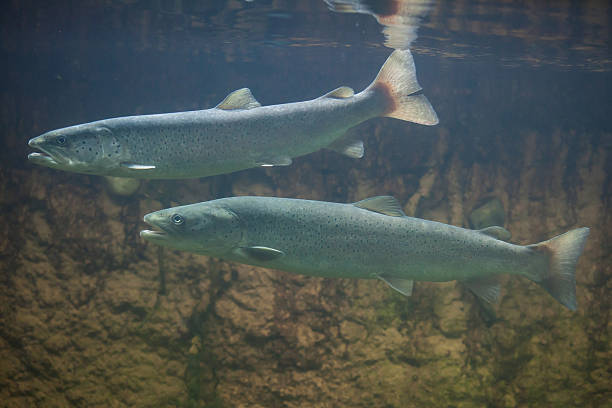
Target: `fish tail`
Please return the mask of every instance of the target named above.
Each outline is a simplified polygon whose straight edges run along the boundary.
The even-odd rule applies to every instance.
[[[572,311],[577,310],[576,294],[575,273],[576,265],[584,247],[587,238],[589,234],[589,228],[584,227],[569,231],[543,242],[529,246],[527,247],[548,254],[549,266],[547,271],[535,281],[546,290],[559,302]]]
[[[439,121],[436,112],[426,97],[423,93],[416,76],[416,70],[410,50],[395,50],[388,58],[380,70],[376,78],[369,88],[384,94],[388,103],[388,107],[383,116],[390,117],[425,125],[436,125]]]

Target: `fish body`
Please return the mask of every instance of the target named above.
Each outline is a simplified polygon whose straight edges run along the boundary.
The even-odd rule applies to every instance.
[[[539,283],[568,308],[576,309],[574,268],[588,234],[588,228],[577,229],[543,243],[527,246],[514,245],[503,240],[510,234],[499,226],[477,231],[406,216],[393,197],[375,197],[351,204],[268,197],[233,197],[161,210],[145,216],[145,221],[159,231],[141,231],[142,237],[157,244],[243,263],[312,276],[344,278],[380,279],[407,296],[411,293],[413,281],[462,281],[483,300],[494,301],[499,294],[498,274],[520,274]]]
[[[336,150],[348,156],[357,158],[363,156],[363,142],[356,140],[343,140],[345,132],[350,128],[366,120],[379,116],[388,116],[430,125],[439,122],[435,113],[417,81],[413,60],[409,51],[396,51],[387,60],[376,79],[368,88],[356,95],[349,87],[342,87],[314,100],[270,106],[261,106],[246,87],[234,92],[213,109],[195,111],[113,118],[69,127],[48,132],[29,141],[30,146],[43,152],[30,154],[29,159],[38,164],[69,171],[109,176],[160,179],[193,178],[227,173],[259,166],[283,166],[291,164],[292,159],[325,148]]]

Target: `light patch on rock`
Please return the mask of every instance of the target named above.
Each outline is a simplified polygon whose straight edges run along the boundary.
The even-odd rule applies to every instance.
[[[111,194],[121,196],[131,196],[137,191],[141,184],[141,180],[137,179],[118,177],[105,176],[104,178],[106,182],[107,189]]]

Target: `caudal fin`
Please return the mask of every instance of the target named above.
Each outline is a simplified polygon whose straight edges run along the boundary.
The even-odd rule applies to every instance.
[[[370,85],[370,89],[374,89],[385,94],[389,107],[384,116],[390,117],[425,125],[436,125],[439,121],[437,115],[431,104],[422,92],[422,89],[418,82],[416,75],[416,70],[412,56],[409,50],[395,50],[388,58],[380,70],[374,82]]]
[[[529,248],[546,253],[549,255],[549,268],[542,278],[536,282],[545,289],[558,301],[572,311],[577,310],[575,276],[575,268],[589,234],[589,228],[578,228],[557,236],[546,241],[536,244],[528,246]]]

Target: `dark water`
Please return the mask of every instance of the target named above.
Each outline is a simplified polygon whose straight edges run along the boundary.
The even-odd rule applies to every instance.
[[[383,27],[369,14],[332,13],[323,1],[291,2],[192,2],[110,2],[91,2],[56,5],[21,2],[3,15],[4,90],[20,95],[23,103],[35,107],[34,114],[46,115],[45,122],[35,121],[25,138],[46,130],[106,117],[202,108],[218,103],[228,92],[247,85],[265,105],[313,98],[343,83],[362,90],[370,81],[391,49],[384,46]],[[457,123],[453,107],[474,108],[490,118],[487,124],[507,121],[552,127],[560,125],[611,126],[608,118],[610,86],[610,13],[604,2],[536,2],[530,5],[520,2],[469,1],[450,4],[434,4],[419,29],[420,38],[412,43],[420,81],[447,127]],[[470,100],[469,95],[457,95],[453,89],[462,88],[481,91],[484,86],[490,100]],[[467,131],[486,134],[495,131],[473,119]],[[373,1],[369,9],[384,9],[386,3]],[[17,156],[3,152],[7,159]],[[483,107],[495,111],[482,112]]]
[[[603,406],[610,401],[609,302],[612,145],[612,8],[607,1],[466,1],[419,3],[398,22],[387,19],[399,2],[345,1],[362,13],[334,13],[323,0],[293,1],[90,1],[15,1],[4,3],[0,21],[1,84],[0,115],[3,226],[2,242],[3,300],[2,349],[8,368],[0,374],[6,406],[264,406],[349,406],[342,393],[357,406]],[[445,330],[445,313],[432,312],[445,293],[427,285],[411,300],[388,298],[352,302],[342,283],[325,279],[323,294],[332,310],[313,299],[300,309],[291,298],[308,281],[283,276],[253,293],[279,292],[273,312],[259,308],[264,301],[244,308],[256,316],[272,315],[270,327],[243,330],[217,308],[244,275],[227,265],[218,268],[202,293],[192,287],[205,261],[173,252],[167,259],[138,239],[142,214],[162,207],[247,193],[347,202],[384,194],[395,195],[416,216],[469,227],[471,210],[494,197],[502,200],[506,225],[521,244],[536,242],[577,226],[592,226],[592,236],[577,277],[581,311],[572,316],[548,299],[544,290],[511,280],[499,312],[502,323],[491,323],[468,295],[460,299],[471,307],[457,330]],[[252,170],[195,181],[147,181],[132,198],[112,198],[112,212],[101,204],[108,197],[102,179],[33,166],[26,161],[28,139],[48,130],[110,117],[211,108],[232,91],[247,86],[264,106],[315,98],[343,84],[360,91],[370,83],[389,54],[399,44],[412,49],[420,83],[440,118],[439,126],[428,127],[387,119],[374,119],[350,131],[365,137],[366,157],[359,161],[325,151],[298,158],[291,167]],[[99,345],[130,343],[132,333],[141,340],[160,329],[149,320],[160,305],[179,303],[177,293],[190,292],[189,314],[166,320],[160,344],[144,341],[143,351],[181,362],[175,376],[185,389],[160,391],[154,376],[130,387],[108,381],[113,365],[83,375],[83,392],[79,381],[53,366],[76,360],[74,371],[102,357],[84,357],[87,346],[67,346],[52,359],[31,345],[42,343],[19,318],[22,308],[44,323],[43,310],[76,307],[73,326],[48,326],[49,335],[78,332],[91,310],[106,307],[102,295],[106,277],[136,270],[150,278],[142,287],[161,285],[159,300],[142,306],[133,296],[110,311],[133,323],[134,331],[114,332]],[[326,327],[368,320],[354,311],[384,308],[373,331],[398,330],[414,350],[398,358],[353,360],[360,374],[392,362],[403,378],[366,387],[356,375],[344,377],[320,361],[351,361],[351,349],[401,348],[390,341],[345,340],[349,351],[335,352],[334,334]],[[419,360],[430,346],[414,339],[440,335],[454,345],[459,338],[466,349],[456,354],[450,345],[447,358],[463,368],[458,375],[441,372],[439,383],[426,373],[441,369],[429,357]],[[37,279],[32,264],[49,266],[51,286],[73,306],[37,302]],[[304,323],[326,339],[305,347],[286,332],[290,321],[304,319],[314,315],[325,327]],[[565,329],[581,333],[571,362],[557,363],[561,351],[573,347],[563,342]],[[306,373],[339,386],[295,392]],[[39,239],[30,229],[37,219],[44,218],[55,236]],[[529,360],[542,366],[559,364],[565,378],[548,377],[549,368],[530,371]],[[196,338],[206,344],[198,362],[187,352]],[[112,221],[124,226],[125,237],[94,232],[100,226],[114,232]],[[466,377],[465,389],[428,397],[432,390],[456,387]],[[234,360],[226,356],[259,349],[263,355]],[[83,300],[70,299],[70,286],[83,284]],[[270,384],[260,387],[254,378],[264,373]],[[99,286],[81,283],[86,277],[96,277]],[[40,260],[29,259],[28,251],[41,251]],[[99,386],[112,396],[94,397]],[[232,333],[241,340],[222,346]],[[202,297],[213,306],[196,309]],[[74,207],[62,209],[60,197]],[[427,174],[436,175],[427,190]],[[126,249],[119,261],[116,246]],[[127,362],[118,371],[129,374]],[[410,396],[412,403],[397,402]]]

